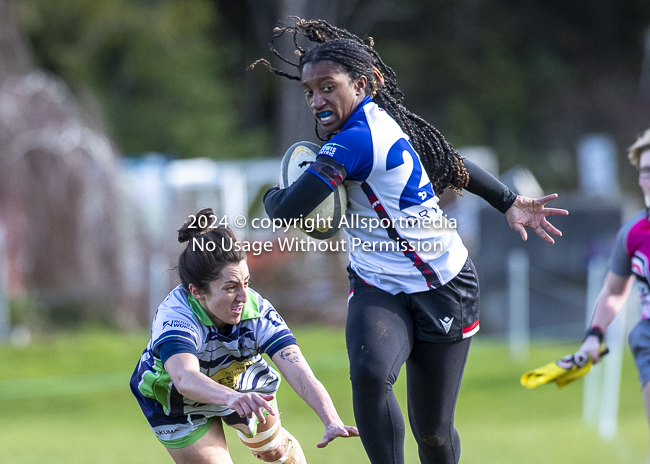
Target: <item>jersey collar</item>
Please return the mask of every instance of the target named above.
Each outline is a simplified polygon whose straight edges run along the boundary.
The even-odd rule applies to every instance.
[[[365,105],[373,101],[372,97],[366,95],[363,100],[359,103],[355,109],[354,109],[346,122],[340,130],[339,133],[346,129],[347,126],[352,123],[352,122],[355,118],[354,117]]]
[[[215,325],[203,308],[198,301],[191,294],[187,294],[187,300],[190,307],[195,316],[198,318],[201,323],[207,326],[215,326]]]

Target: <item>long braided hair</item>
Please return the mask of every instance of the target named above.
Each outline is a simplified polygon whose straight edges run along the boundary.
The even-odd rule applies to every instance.
[[[387,112],[410,138],[437,193],[442,193],[447,186],[458,193],[468,184],[469,176],[458,153],[436,128],[420,117],[406,109],[402,104],[404,95],[397,85],[396,75],[392,68],[385,64],[373,47],[374,43],[373,38],[368,38],[368,44],[358,37],[344,29],[335,27],[322,20],[305,20],[295,17],[291,18],[296,20],[293,26],[276,27],[271,43],[271,51],[282,61],[298,69],[298,75],[293,75],[273,67],[267,60],[261,59],[250,65],[262,64],[275,74],[294,80],[301,80],[302,68],[308,63],[314,63],[327,60],[334,63],[353,81],[363,75],[367,78],[366,93],[372,96],[375,103]],[[286,33],[293,34],[293,41],[299,61],[294,63],[282,56],[275,47],[275,41]],[[310,41],[319,44],[309,50],[303,49],[298,43],[298,36],[306,37]],[[326,140],[319,135],[317,122],[316,133],[321,140]]]

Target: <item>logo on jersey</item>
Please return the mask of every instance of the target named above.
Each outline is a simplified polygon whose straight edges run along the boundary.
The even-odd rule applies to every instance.
[[[443,319],[439,319],[446,333],[448,334],[454,319],[454,318],[445,317],[443,321]]]
[[[187,322],[180,320],[174,320],[170,321],[165,321],[162,327],[163,331],[166,327],[175,328],[179,328],[194,331],[194,327],[190,324]]]
[[[247,369],[251,365],[255,364],[255,360],[247,360],[243,362],[234,362],[211,376],[210,377],[216,382],[227,387],[235,390],[239,390],[241,376]]]
[[[173,434],[177,432],[177,429],[175,428],[171,429],[167,429],[157,430],[154,432],[159,436],[165,435],[169,435]]]
[[[275,309],[271,308],[266,314],[265,316],[275,327],[279,327],[283,325],[284,325],[284,321],[280,315],[279,315]]]
[[[318,154],[321,155],[334,156],[334,155],[338,148],[344,149],[345,150],[349,150],[344,146],[339,144],[333,143],[327,143],[322,146],[321,149]]]

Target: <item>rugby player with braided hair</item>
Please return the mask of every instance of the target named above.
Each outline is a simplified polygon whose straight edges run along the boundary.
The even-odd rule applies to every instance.
[[[527,226],[550,244],[562,233],[548,222],[545,216],[569,214],[564,210],[544,207],[556,194],[534,199],[516,195],[490,174],[461,157],[433,126],[404,107],[394,71],[381,60],[371,38],[366,42],[353,34],[321,20],[296,19],[293,25],[276,28],[270,48],[279,59],[297,69],[295,75],[276,68],[267,60],[256,60],[278,75],[301,82],[307,103],[316,119],[316,134],[324,141],[315,163],[294,183],[284,190],[274,186],[265,194],[264,203],[268,216],[288,220],[307,215],[344,181],[348,195],[347,215],[358,218],[342,225],[351,243],[365,244],[348,251],[350,288],[346,334],[355,418],[366,453],[373,464],[404,463],[404,420],[392,389],[402,365],[407,364],[409,418],[422,463],[450,464],[459,462],[460,442],[454,423],[454,412],[471,338],[479,330],[479,287],[474,267],[455,228],[430,226],[443,217],[437,198],[448,187],[460,194],[462,188],[481,197],[505,215],[511,228],[527,240]],[[282,56],[275,47],[275,41],[286,34],[293,37],[297,64]],[[377,219],[389,219],[381,229],[356,226]],[[301,36],[316,44],[306,51],[298,42]]]

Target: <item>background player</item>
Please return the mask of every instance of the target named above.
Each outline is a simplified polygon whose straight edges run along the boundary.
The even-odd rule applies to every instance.
[[[596,363],[599,359],[598,350],[607,329],[622,308],[629,295],[632,285],[633,278],[636,278],[641,302],[641,319],[630,333],[628,341],[637,367],[645,404],[646,414],[650,423],[650,288],[649,284],[650,268],[650,128],[629,148],[628,157],[632,165],[638,169],[640,187],[644,195],[646,209],[637,214],[624,224],[619,231],[608,264],[608,271],[596,304],[589,330],[579,351],[587,351]]]
[[[325,388],[315,377],[302,354],[290,329],[269,302],[249,287],[250,278],[244,252],[236,250],[229,242],[238,240],[229,228],[198,229],[191,227],[192,223],[211,224],[213,215],[212,209],[203,209],[195,215],[198,220],[185,223],[178,233],[179,242],[191,241],[179,257],[178,270],[181,282],[160,305],[152,325],[152,336],[132,376],[131,387],[153,431],[177,464],[232,464],[225,439],[222,422],[236,429],[241,441],[262,461],[288,464],[305,464],[305,457],[300,445],[281,425],[275,397],[280,381],[280,375],[260,356],[266,352],[299,396],[315,411],[325,426],[325,433],[318,447],[324,447],[335,438],[359,435],[356,428],[343,424]],[[191,239],[200,236],[204,242],[213,241],[214,251],[194,246]],[[230,251],[224,251],[222,240],[226,242]]]

